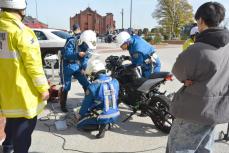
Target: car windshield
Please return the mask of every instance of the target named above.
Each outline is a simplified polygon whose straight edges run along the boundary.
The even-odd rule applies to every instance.
[[[56,35],[61,38],[66,39],[72,36],[68,33],[64,31],[53,31],[52,33]]]

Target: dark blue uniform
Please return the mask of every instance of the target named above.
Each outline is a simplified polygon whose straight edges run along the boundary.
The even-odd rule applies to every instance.
[[[118,117],[120,114],[117,103],[119,90],[119,84],[117,80],[110,77],[104,74],[100,74],[97,80],[96,80],[91,84],[89,86],[86,92],[86,95],[83,102],[81,107],[79,113],[81,116],[81,120],[78,122],[77,127],[79,128],[83,128],[84,126],[93,125],[106,124],[115,122]],[[91,110],[96,110],[99,114],[99,116],[93,117],[87,117]]]
[[[64,49],[62,51],[62,61],[63,61],[61,70],[62,72],[61,78],[62,82],[64,85],[64,91],[67,92],[70,90],[71,86],[71,80],[73,75],[79,82],[83,87],[85,89],[88,87],[89,83],[85,75],[82,74],[81,71],[86,69],[87,64],[89,57],[86,55],[85,57],[81,58],[79,55],[80,48],[76,45],[76,42],[78,38],[74,37],[71,37],[67,39]]]
[[[161,65],[159,57],[156,57],[158,58],[154,60],[157,62],[153,63],[147,63],[146,61],[152,56],[155,51],[154,47],[148,43],[143,39],[140,37],[136,35],[133,35],[130,39],[130,43],[128,47],[129,52],[131,57],[132,64],[135,66],[141,66],[143,74],[143,77],[150,78],[151,74],[155,72],[160,72]]]

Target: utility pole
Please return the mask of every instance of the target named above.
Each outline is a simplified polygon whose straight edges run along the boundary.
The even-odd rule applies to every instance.
[[[130,7],[130,28],[132,28],[132,0],[131,0]]]
[[[37,4],[37,0],[35,0],[36,8],[36,17],[38,21],[38,13]]]
[[[123,26],[124,23],[124,19],[123,21],[124,17],[123,19],[124,15],[124,10],[123,8],[121,13],[122,15],[122,29],[124,29],[124,24]]]

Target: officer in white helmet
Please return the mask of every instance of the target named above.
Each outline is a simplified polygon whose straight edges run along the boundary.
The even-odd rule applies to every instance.
[[[142,76],[146,78],[150,78],[152,74],[152,73],[156,73],[160,72],[161,67],[161,63],[159,58],[156,54],[155,52],[156,52],[155,48],[150,44],[140,37],[136,35],[130,35],[128,32],[124,31],[122,32],[121,32],[117,35],[116,39],[119,46],[122,50],[128,50],[131,58],[132,66],[140,66],[142,70]]]
[[[197,36],[199,33],[198,27],[196,26],[192,27],[192,28],[190,32],[190,36],[189,39],[187,39],[183,45],[183,51],[185,51],[190,45],[194,44],[195,41]]]
[[[63,86],[60,96],[60,102],[61,110],[64,112],[68,112],[68,110],[66,106],[67,98],[68,93],[71,87],[72,76],[74,76],[79,82],[82,86],[84,90],[86,90],[89,84],[89,82],[86,77],[84,72],[87,66],[88,61],[94,49],[96,49],[96,33],[91,30],[86,30],[81,34],[79,40],[77,37],[73,36],[67,39],[66,43],[63,50],[61,52],[62,57],[61,74],[61,79]]]
[[[27,153],[31,144],[31,136],[37,121],[37,115],[42,111],[46,104],[46,100],[50,97],[48,92],[49,86],[43,70],[40,50],[39,43],[34,32],[30,28],[25,26],[22,21],[25,16],[26,2],[25,0],[0,0],[0,6],[1,10],[0,15],[0,73],[1,71],[0,80],[0,108],[1,116],[6,117],[6,122],[5,131],[6,137],[2,145],[3,150],[0,152],[7,153]]]
[[[104,137],[104,133],[106,129],[107,130],[109,124],[115,122],[120,114],[117,103],[118,99],[119,88],[119,84],[117,80],[112,78],[106,74],[105,66],[104,65],[99,59],[90,59],[90,61],[87,68],[86,69],[86,74],[90,76],[93,80],[91,84],[87,88],[85,97],[81,107],[78,116],[77,114],[77,118],[79,121],[77,125],[77,128],[85,130],[99,130],[99,133],[95,136],[98,138]]]

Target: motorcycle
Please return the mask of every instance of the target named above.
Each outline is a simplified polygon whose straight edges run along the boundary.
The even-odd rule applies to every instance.
[[[156,128],[167,134],[169,133],[174,119],[173,115],[171,115],[169,111],[169,107],[171,100],[166,96],[166,92],[160,92],[159,89],[161,85],[166,83],[166,81],[172,81],[172,74],[168,72],[163,72],[157,73],[152,75],[150,79],[148,79],[141,77],[141,71],[138,67],[134,67],[130,64],[125,64],[125,60],[126,61],[130,60],[129,56],[110,56],[105,60],[106,64],[106,69],[110,72],[112,77],[118,80],[120,84],[119,103],[123,103],[132,109],[131,114],[122,122],[124,122],[131,118],[135,114],[139,111],[144,115],[150,117],[154,124]]]

